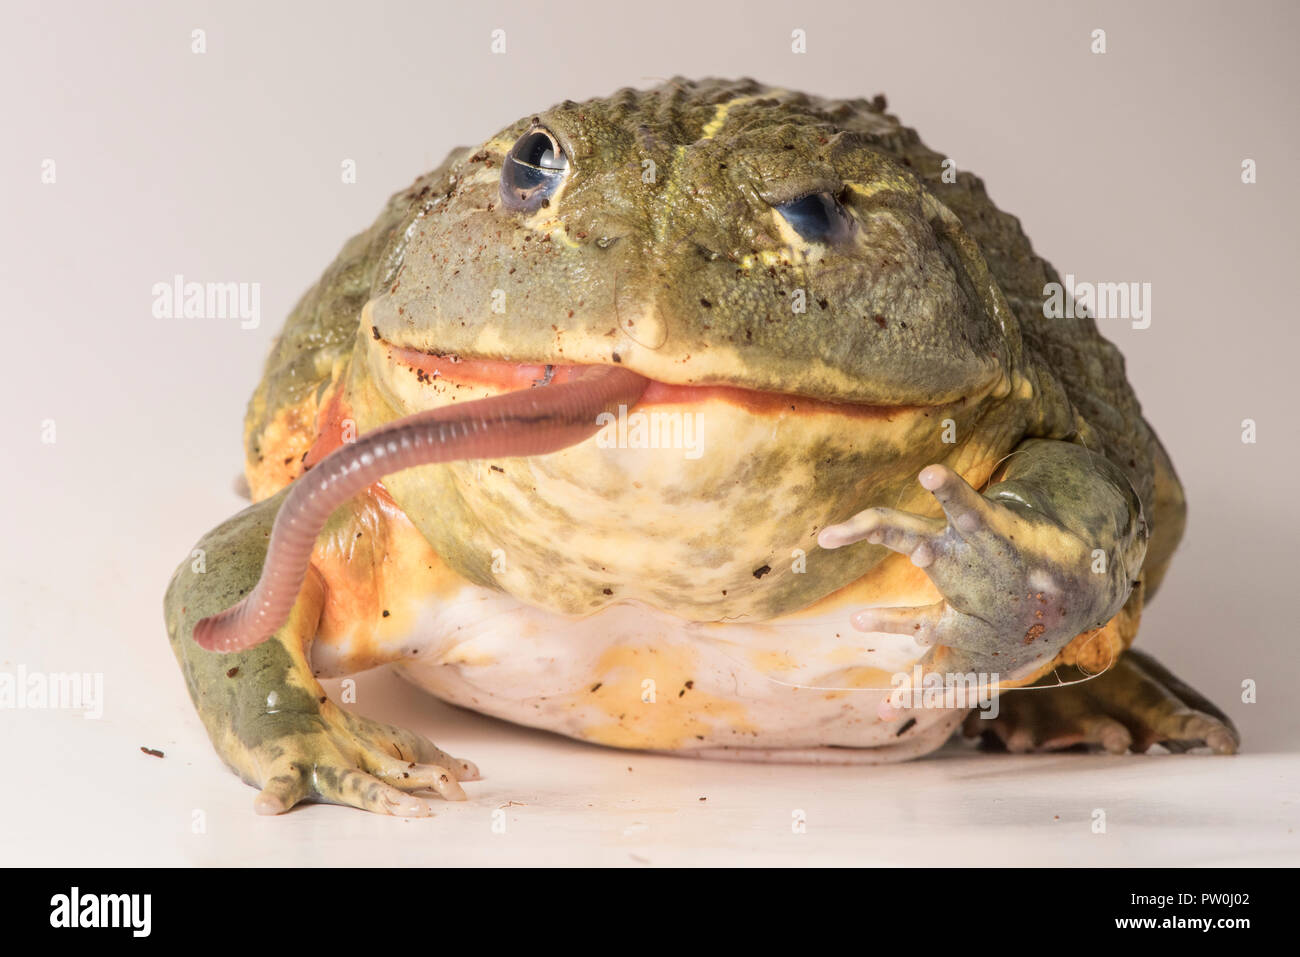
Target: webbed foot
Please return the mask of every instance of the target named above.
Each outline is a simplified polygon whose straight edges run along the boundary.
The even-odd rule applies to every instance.
[[[1111,753],[1145,752],[1156,743],[1178,754],[1197,747],[1208,747],[1218,754],[1235,754],[1241,741],[1234,725],[1223,712],[1145,653],[1130,649],[1107,671],[1096,677],[1057,688],[1036,687],[1011,691],[1000,696],[998,717],[986,720],[974,711],[965,720],[963,731],[967,738],[978,737],[1014,752],[1052,751],[1081,746],[1102,749]]]
[[[256,750],[254,757],[261,773],[251,783],[261,787],[253,808],[261,814],[280,814],[304,800],[345,805],[393,816],[428,816],[433,813],[430,801],[413,792],[435,792],[446,800],[466,800],[466,795],[458,781],[477,779],[479,770],[470,762],[452,757],[419,735],[343,711],[326,700],[315,713],[301,715],[293,731],[282,730]]]

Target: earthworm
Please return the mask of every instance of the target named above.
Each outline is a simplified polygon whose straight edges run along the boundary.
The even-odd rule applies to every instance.
[[[620,366],[595,366],[566,382],[521,390],[409,415],[372,431],[330,453],[294,483],[275,518],[261,575],[253,590],[233,606],[199,621],[192,632],[195,642],[206,650],[229,653],[252,647],[273,635],[287,620],[307,574],[315,541],[332,511],[385,475],[416,466],[475,458],[499,458],[547,454],[572,446],[598,432],[600,413],[635,404],[649,384],[645,378]]]

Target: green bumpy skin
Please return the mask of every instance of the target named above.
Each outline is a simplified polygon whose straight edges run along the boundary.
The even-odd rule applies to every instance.
[[[190,637],[198,620],[228,607],[249,591],[259,576],[274,518],[286,492],[247,508],[204,537],[197,546],[201,558],[181,565],[171,580],[164,602],[169,637],[195,706],[220,756],[245,782],[261,789],[254,807],[259,813],[278,814],[305,800],[341,804],[397,816],[429,816],[429,802],[407,792],[430,789],[449,799],[462,800],[466,797],[458,782],[479,776],[474,764],[451,757],[420,736],[343,711],[330,701],[312,674],[307,658],[320,611],[320,587],[310,577],[289,621],[273,638],[235,655],[204,651]]]
[[[630,90],[525,116],[476,147],[463,149],[391,199],[371,228],[354,238],[295,308],[272,351],[245,421],[247,473],[257,503],[205,537],[206,573],[181,564],[165,599],[169,633],[198,711],[221,755],[245,780],[261,787],[258,810],[281,811],[301,800],[326,800],[392,813],[427,813],[427,805],[407,792],[431,788],[453,798],[474,770],[420,738],[343,712],[326,699],[307,662],[323,599],[310,578],[289,623],[268,643],[231,657],[203,653],[188,637],[194,622],[245,595],[258,576],[281,489],[301,473],[327,402],[343,394],[363,431],[407,413],[381,360],[393,349],[525,363],[619,363],[660,383],[725,385],[816,400],[908,408],[951,403],[963,429],[958,445],[915,463],[917,432],[828,430],[816,462],[827,463],[802,492],[823,498],[822,516],[803,511],[774,552],[814,551],[818,527],[837,521],[843,552],[818,554],[815,574],[755,578],[766,557],[717,552],[744,570],[721,605],[678,603],[699,621],[792,614],[872,571],[892,550],[912,555],[944,596],[935,606],[863,611],[860,624],[929,638],[931,667],[1017,675],[1061,650],[1070,639],[1154,595],[1182,535],[1186,510],[1178,478],[1126,379],[1123,358],[1088,316],[1044,318],[1044,287],[1061,279],[971,172],[946,177],[945,158],[887,112],[883,98],[835,100],[740,81],[676,79],[649,91]],[[1017,750],[1073,743],[1237,747],[1232,723],[1157,665],[1124,655],[1107,685],[1007,697],[995,736]],[[511,539],[524,528],[488,528],[482,484],[449,468],[421,489],[419,469],[391,482],[393,498],[456,575],[510,592],[485,563],[474,536]],[[571,174],[546,207],[528,216],[506,209],[498,192],[499,170],[517,139],[536,128],[547,129],[569,158]],[[835,196],[855,223],[855,241],[835,248],[798,248],[774,207],[815,190]],[[554,561],[533,566],[530,597],[574,596],[562,613],[588,612],[605,600],[594,557],[576,552],[560,583]],[[752,488],[754,503],[775,502],[791,469],[788,449],[772,448],[741,464],[772,487]],[[563,530],[568,502],[535,511],[537,539],[577,547]],[[663,607],[699,569],[688,567],[658,581]],[[736,529],[744,508],[719,501],[719,527]],[[911,484],[924,461],[923,484],[946,514],[939,519]],[[600,535],[617,508],[583,517]],[[498,290],[511,305],[504,319],[491,309]],[[805,291],[808,311],[791,312],[792,297]]]

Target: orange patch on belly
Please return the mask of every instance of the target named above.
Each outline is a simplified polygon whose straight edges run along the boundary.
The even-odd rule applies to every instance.
[[[888,691],[893,688],[894,675],[882,669],[866,666],[857,666],[844,669],[821,681],[821,686],[843,689],[825,692],[824,696],[828,701],[845,697],[857,691],[866,689]]]
[[[747,735],[754,731],[742,704],[714,696],[695,687],[696,652],[681,645],[665,644],[658,646],[615,645],[600,656],[592,676],[592,686],[575,696],[571,706],[594,706],[608,718],[581,729],[580,736],[588,740],[614,747],[674,751],[725,730]]]
[[[323,673],[350,673],[406,657],[408,644],[417,631],[419,612],[431,601],[449,601],[468,583],[445,564],[379,483],[374,484],[333,517],[316,544],[311,563],[325,583],[325,599],[313,654],[323,663]],[[417,636],[423,646],[429,636]]]
[[[928,604],[941,600],[942,596],[923,570],[915,566],[907,556],[890,553],[864,575],[806,607],[783,617],[783,619],[818,618],[830,613],[843,613],[845,629],[851,628],[848,617],[854,611],[873,606],[907,606]]]

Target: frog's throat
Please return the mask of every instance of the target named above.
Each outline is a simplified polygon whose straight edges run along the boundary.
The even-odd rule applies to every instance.
[[[553,453],[588,439],[601,429],[606,413],[636,404],[648,387],[646,378],[620,366],[595,366],[546,384],[406,416],[333,451],[292,485],[277,513],[260,579],[250,593],[234,606],[198,622],[192,632],[195,642],[208,651],[235,652],[256,645],[273,635],[287,620],[305,580],[315,542],[331,513],[366,487],[392,473],[416,466],[465,459],[529,456]]]

